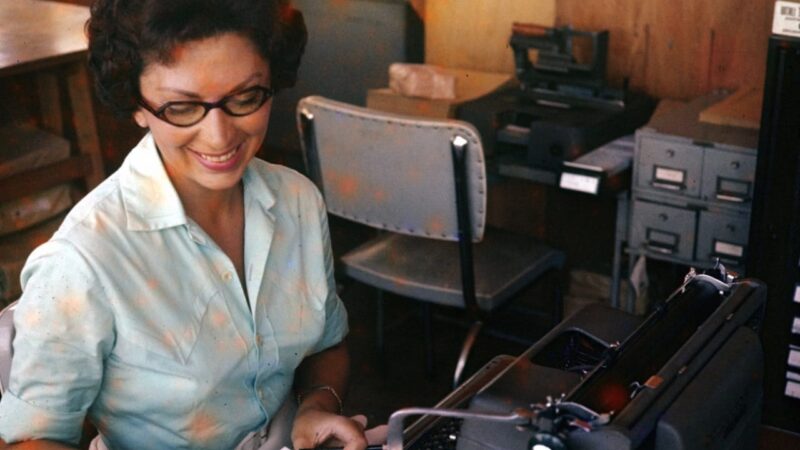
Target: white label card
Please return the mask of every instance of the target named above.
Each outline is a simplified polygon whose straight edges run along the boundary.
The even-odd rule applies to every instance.
[[[796,303],[800,303],[800,285],[796,285],[794,293],[793,300]]]
[[[714,246],[714,251],[718,254],[722,255],[726,255],[736,257],[742,257],[744,249],[743,246],[729,243],[722,241],[715,241]]]
[[[789,365],[800,368],[800,351],[799,351],[795,349],[790,349],[788,359],[787,361]]]
[[[568,172],[561,173],[561,176],[559,186],[564,189],[582,192],[592,194],[598,194],[599,178],[591,176],[572,173]]]
[[[662,167],[656,167],[655,170],[654,176],[657,181],[665,181],[678,184],[683,184],[684,180],[685,172],[680,170],[664,168]]]
[[[796,334],[800,334],[800,317],[794,317],[793,323],[792,326],[792,333]]]
[[[779,1],[775,2],[775,7],[773,17],[772,33],[782,35],[800,37],[800,3],[789,1]]]
[[[800,398],[800,383],[792,381],[787,381],[785,391],[785,395],[796,398]]]

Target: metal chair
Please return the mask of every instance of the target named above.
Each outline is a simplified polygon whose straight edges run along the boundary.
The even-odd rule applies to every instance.
[[[471,349],[489,314],[526,286],[547,274],[555,276],[566,260],[564,254],[529,237],[485,227],[487,190],[483,148],[477,131],[470,125],[461,121],[428,119],[397,115],[359,107],[312,95],[299,101],[297,115],[308,172],[324,195],[329,213],[385,231],[341,257],[344,272],[354,279],[371,286],[419,301],[465,309],[471,322],[456,365],[452,384],[458,385]],[[561,318],[561,295],[556,291],[553,315],[556,323]],[[429,369],[432,362],[431,338],[427,335]],[[382,314],[379,306],[378,328],[381,340]],[[426,336],[430,330],[429,311],[426,315]]]

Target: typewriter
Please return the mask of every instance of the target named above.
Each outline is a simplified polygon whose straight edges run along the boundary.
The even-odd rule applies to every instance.
[[[549,170],[559,170],[563,161],[569,161],[614,139],[631,133],[646,122],[655,107],[655,101],[644,95],[608,86],[606,80],[609,34],[607,30],[599,31],[576,30],[569,26],[549,28],[531,24],[514,23],[509,43],[514,53],[515,73],[519,86],[499,91],[463,104],[457,109],[457,118],[474,124],[484,138],[484,148],[488,155],[503,153],[525,153],[522,158],[528,166]]]
[[[766,286],[753,279],[737,280],[720,267],[702,275],[691,270],[683,283],[645,319],[603,306],[589,306],[572,315],[518,357],[499,355],[433,408],[405,408],[390,416],[387,449],[519,450],[650,449],[756,449],[762,398],[762,352],[758,336],[766,295]],[[405,418],[420,417],[404,429]]]

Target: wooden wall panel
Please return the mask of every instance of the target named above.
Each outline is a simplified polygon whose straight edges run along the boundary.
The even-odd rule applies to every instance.
[[[570,24],[577,28],[610,29],[609,80],[616,85],[621,85],[624,79],[628,79],[631,87],[661,98],[687,99],[717,88],[733,89],[763,85],[767,42],[770,31],[774,0],[650,0],[557,0],[556,24]]]
[[[449,67],[509,73],[513,73],[513,54],[508,44],[513,21],[528,22],[549,26],[555,24],[555,0],[429,0],[425,4],[425,19],[426,29],[425,42],[426,62]]]

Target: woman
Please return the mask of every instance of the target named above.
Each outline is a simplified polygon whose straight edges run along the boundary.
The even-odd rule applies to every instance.
[[[267,131],[272,96],[277,90],[293,85],[306,37],[301,14],[276,0],[96,0],[88,26],[90,62],[101,100],[149,131],[118,170],[74,207],[54,237],[31,255],[22,274],[24,293],[15,315],[17,333],[10,388],[0,403],[0,439],[46,449],[77,444],[85,417],[100,431],[94,447],[115,449],[258,448],[270,433],[268,426],[295,389],[299,401],[288,445],[308,449],[336,437],[349,450],[364,449],[366,442],[360,424],[339,415],[348,372],[346,312],[335,291],[325,209],[320,196],[309,181],[292,170],[255,159]]]

